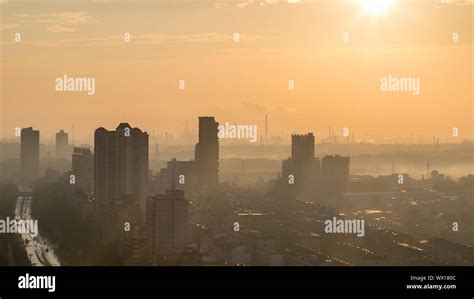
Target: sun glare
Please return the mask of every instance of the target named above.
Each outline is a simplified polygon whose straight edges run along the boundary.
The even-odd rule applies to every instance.
[[[382,13],[386,11],[394,4],[395,0],[358,0],[362,9],[366,12],[372,14],[378,14]]]

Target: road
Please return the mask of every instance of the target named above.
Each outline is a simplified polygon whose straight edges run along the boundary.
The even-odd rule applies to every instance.
[[[30,261],[33,266],[60,266],[59,260],[55,254],[51,245],[48,240],[41,236],[39,230],[40,225],[38,222],[38,235],[34,237],[28,233],[22,233],[21,237]],[[15,211],[15,219],[31,220],[31,209],[32,197],[26,194],[31,191],[24,187],[20,188],[20,195],[17,200]]]

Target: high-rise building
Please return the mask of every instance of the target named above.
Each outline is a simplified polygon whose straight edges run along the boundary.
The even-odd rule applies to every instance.
[[[99,224],[99,233],[105,237],[112,238],[110,230],[114,228],[118,229],[125,222],[129,222],[133,226],[139,226],[144,219],[148,184],[148,134],[137,128],[133,128],[127,123],[122,123],[113,131],[109,131],[101,127],[95,130],[94,147],[94,193]],[[141,215],[140,219],[121,219],[120,215]],[[137,207],[138,211],[131,211],[131,207]]]
[[[204,187],[213,188],[217,187],[218,183],[219,150],[218,135],[218,124],[213,117],[199,117],[199,140],[195,148],[195,159],[197,164],[199,181],[200,186]]]
[[[81,147],[75,147],[72,156],[72,173],[75,177],[75,182],[78,187],[87,192],[93,192],[94,172],[94,157],[89,148]]]
[[[218,124],[213,117],[199,117],[199,140],[195,147],[195,160],[185,161],[178,161],[174,158],[167,162],[167,167],[161,169],[154,178],[153,187],[153,191],[159,194],[166,192],[173,183],[181,189],[188,192],[204,187],[204,189],[215,189],[218,184],[219,143],[217,134],[218,130]]]
[[[69,148],[68,139],[68,135],[64,130],[60,130],[60,132],[56,133],[56,158],[65,159],[69,158],[68,157]]]
[[[33,130],[33,127],[23,128],[21,131],[21,169],[21,174],[23,179],[29,180],[33,180],[38,178],[39,174],[39,146],[40,132],[37,130]]]
[[[300,135],[296,134],[292,135],[291,156],[295,162],[304,163],[309,161],[314,158],[315,154],[315,139],[313,133],[309,133],[305,135]]]
[[[174,157],[172,160],[167,162],[167,167],[161,169],[159,173],[154,177],[154,191],[158,194],[162,194],[166,192],[173,184],[177,186],[181,189],[187,191],[191,191],[198,186],[198,178],[196,168],[196,162],[192,160],[190,161],[177,161]]]
[[[291,158],[283,161],[282,166],[282,171],[283,179],[287,181],[290,175],[292,175],[294,180],[294,185],[298,192],[308,191],[315,186],[315,183],[320,171],[320,163],[319,159],[315,157],[315,139],[313,133],[309,133],[305,135],[298,135],[296,134],[292,135],[291,154]]]
[[[188,208],[188,203],[184,196],[184,191],[173,189],[167,190],[165,195],[157,195],[153,197],[149,197],[147,201],[146,216],[146,253],[153,264],[159,257],[182,254],[186,252],[187,242]]]
[[[337,155],[334,156],[328,155],[323,157],[321,163],[321,171],[322,179],[323,183],[327,186],[332,185],[337,191],[342,192],[345,190],[345,187],[349,179],[350,169],[349,171],[350,163],[350,157],[344,157]]]

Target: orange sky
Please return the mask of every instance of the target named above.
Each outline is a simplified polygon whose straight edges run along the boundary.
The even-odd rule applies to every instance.
[[[77,139],[88,137],[98,125],[113,129],[123,119],[149,132],[182,132],[186,121],[195,129],[198,115],[213,115],[221,123],[257,124],[262,134],[265,114],[269,114],[270,134],[313,131],[318,135],[326,136],[329,125],[341,133],[344,126],[357,133],[390,136],[426,135],[427,139],[435,135],[443,139],[450,135],[453,127],[458,127],[462,138],[473,139],[473,88],[472,2],[464,5],[443,5],[430,1],[397,1],[393,7],[382,14],[371,15],[361,10],[356,0],[290,4],[274,1],[184,1],[177,5],[172,1],[105,1],[11,1],[0,3],[1,81],[1,137],[14,137],[14,127],[33,126],[41,130],[42,137],[47,137],[62,128],[70,131],[73,123]],[[55,92],[55,79],[65,74],[72,77],[95,77],[96,94],[90,97],[84,92]],[[420,78],[420,96],[414,96],[408,92],[380,92],[380,79],[389,75]],[[131,32],[131,41],[127,44],[123,40],[124,32]],[[15,32],[22,33],[22,42],[14,43]],[[178,90],[178,80],[185,80],[185,90]],[[235,43],[232,39],[235,32],[240,33],[240,43]],[[295,90],[288,90],[288,80],[295,81]],[[458,43],[452,41],[452,32],[460,34]],[[343,42],[343,32],[349,32],[349,43]]]

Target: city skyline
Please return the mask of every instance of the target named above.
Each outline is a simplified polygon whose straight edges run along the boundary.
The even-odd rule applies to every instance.
[[[284,293],[288,284],[309,290],[311,272],[302,279],[292,275],[302,266],[323,275],[314,282],[329,287],[328,273],[350,273],[350,284],[336,277],[337,288],[352,292],[347,286],[360,288],[365,279],[356,271],[383,267],[401,277],[400,282],[381,274],[376,276],[377,289],[388,281],[404,291],[423,284],[420,268],[408,268],[409,273],[400,272],[400,266],[425,267],[429,284],[438,279],[439,290],[465,288],[459,279],[447,281],[459,272],[441,267],[474,266],[474,209],[473,36],[472,17],[474,0],[135,0],[0,0],[0,266],[46,267],[46,273],[63,266],[82,271],[82,266],[115,267],[121,274],[127,266],[123,281],[113,277],[114,270],[93,281],[102,287],[111,280],[128,296],[127,283],[141,281],[140,289],[152,289],[162,280],[169,291],[175,275],[181,292],[196,286],[203,292],[209,282],[198,273],[190,283],[183,278],[198,265],[203,273],[223,268],[227,275],[216,275],[209,284],[224,290],[229,279],[237,287],[244,266],[243,295],[266,293],[263,280]],[[61,295],[72,286],[70,279],[54,272],[51,281],[49,291]],[[271,279],[269,267],[292,267],[290,278]],[[19,277],[18,289],[30,288],[23,283],[41,271]],[[269,271],[257,280],[246,274],[254,271]],[[156,270],[166,273],[164,280],[153,274]],[[146,279],[137,278],[148,271]]]
[[[232,138],[225,138],[220,140],[225,144],[270,145],[291,145],[291,136],[297,134],[303,134],[309,131],[315,135],[315,144],[329,144],[333,143],[346,144],[411,145],[453,144],[468,142],[472,142],[473,140],[462,135],[458,127],[454,127],[449,130],[443,135],[421,135],[414,132],[408,133],[404,135],[395,135],[391,136],[380,134],[367,134],[363,132],[353,131],[347,127],[336,128],[330,125],[326,130],[319,133],[308,129],[303,129],[300,131],[287,131],[283,130],[274,134],[265,134],[264,128],[259,127],[257,142],[253,142],[248,139]],[[198,125],[189,125],[187,120],[181,131],[176,132],[152,130],[148,129],[150,133],[150,141],[164,145],[193,145],[198,139]],[[40,134],[40,145],[56,144],[56,135],[61,131],[70,136],[70,145],[79,146],[92,146],[94,138],[93,129],[90,134],[87,134],[87,138],[75,138],[75,127],[73,124],[70,131],[63,126],[50,135],[46,135]],[[38,128],[34,126],[24,126],[22,127],[16,127],[12,136],[1,139],[4,142],[11,143],[20,142],[20,129],[29,127]],[[119,121],[116,123],[126,122],[128,121]],[[241,126],[236,123],[235,126]]]
[[[474,292],[474,30],[474,0],[0,0],[0,298],[50,295],[58,297],[141,297],[149,295],[187,297],[272,297],[307,298],[308,294],[350,298],[421,297],[460,298]]]
[[[12,172],[1,188],[16,182],[19,190],[14,219],[30,219],[34,216],[45,224],[35,237],[22,236],[28,260],[32,266],[97,264],[133,266],[222,265],[247,266],[385,266],[414,264],[420,266],[472,264],[472,252],[468,213],[457,212],[456,221],[451,223],[451,214],[441,217],[435,207],[443,205],[445,210],[462,211],[463,206],[469,206],[469,187],[474,177],[470,174],[454,180],[442,171],[431,169],[428,161],[426,175],[419,179],[406,172],[395,172],[393,162],[391,175],[359,175],[351,171],[352,157],[342,155],[323,155],[318,152],[313,133],[291,135],[290,158],[280,160],[281,170],[264,180],[258,170],[256,182],[240,185],[221,172],[219,121],[211,116],[199,116],[199,139],[195,146],[195,159],[183,161],[173,158],[158,172],[152,171],[149,154],[149,136],[147,132],[128,123],[120,122],[113,131],[100,127],[94,131],[94,155],[89,148],[73,147],[72,160],[63,158],[64,152],[57,150],[54,161],[68,164],[66,172],[59,171],[56,163],[40,175],[39,139],[40,131],[30,127],[21,130],[21,177]],[[53,233],[60,217],[51,213],[72,213],[67,219],[83,226],[85,244],[77,245],[81,250],[58,244],[81,239]],[[56,148],[69,147],[66,134],[62,129],[58,134]],[[242,177],[250,175],[238,167],[233,170]],[[59,243],[45,242],[45,233]],[[59,231],[80,229],[60,225]],[[431,228],[432,219],[436,219],[438,226]],[[1,163],[2,169],[15,161]],[[47,209],[49,200],[58,201]],[[417,208],[418,204],[428,208]]]

